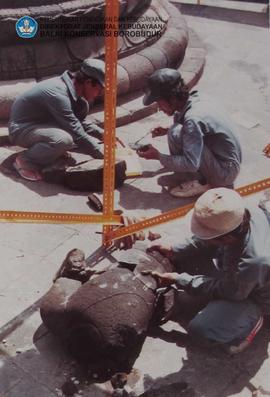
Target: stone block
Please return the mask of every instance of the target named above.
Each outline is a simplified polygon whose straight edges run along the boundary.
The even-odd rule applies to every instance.
[[[17,366],[10,360],[1,356],[0,361],[0,369],[1,367],[0,376],[0,395],[3,396],[5,392],[6,393],[12,388],[18,384],[23,377],[24,375],[23,371],[19,370]]]
[[[35,396],[44,397],[54,397],[57,395],[51,391],[46,387],[37,382],[32,380],[31,376],[30,375],[26,377],[21,381],[13,388],[8,392],[7,396],[10,397],[19,397],[17,396],[24,397],[37,397]]]
[[[143,56],[139,54],[135,54],[125,59],[120,59],[119,63],[127,72],[129,76],[130,84],[130,89],[131,91],[140,89],[144,86],[147,78],[149,76],[154,72],[154,68],[152,64],[148,59]]]
[[[56,17],[55,16],[63,13],[62,7],[56,4],[53,4],[49,5],[39,5],[37,8],[36,6],[32,7],[28,7],[29,13],[26,15],[30,15],[35,18],[40,18],[40,16],[47,16],[45,17],[52,16]]]
[[[62,64],[68,60],[70,56],[66,47],[61,41],[54,41],[53,43],[44,42],[37,45],[35,53],[36,55],[36,64],[37,68],[42,70],[55,67],[56,64]],[[42,73],[42,77],[43,76],[49,75]]]
[[[33,45],[29,45],[28,42],[24,45],[18,45],[0,46],[0,80],[10,80],[31,78],[35,73],[33,75],[33,66],[35,63],[35,49]]]
[[[53,74],[60,74],[66,69],[72,68],[73,61],[67,46],[64,46],[62,42],[57,40],[46,43],[40,43],[35,46],[35,56],[36,60],[35,65],[31,65],[31,73],[36,75],[39,79],[45,76],[49,76]]]
[[[64,10],[64,13],[68,13],[72,11],[77,8],[81,8],[88,7],[89,9],[89,5],[92,5],[91,3],[95,3],[93,4],[93,8],[91,6],[91,17],[95,15],[95,11],[99,11],[99,13],[102,9],[103,8],[101,2],[91,0],[85,1],[87,0],[77,0],[76,2],[72,1],[62,1],[61,4],[62,13]],[[99,16],[101,15],[99,14],[98,14]]]
[[[67,41],[70,54],[75,58],[82,61],[83,59],[88,58],[95,58],[99,57],[105,53],[104,48],[104,38],[99,36],[97,37],[92,37],[78,38],[70,39]]]
[[[189,89],[192,89],[197,83],[201,75],[202,74],[197,74],[194,72],[184,72],[186,71],[181,72],[181,68],[180,71],[185,82]]]
[[[188,46],[187,50],[186,48],[185,57],[191,59],[197,58],[195,59],[203,59],[204,61],[206,54],[206,50],[203,48],[194,48],[190,46]]]
[[[197,73],[203,68],[204,64],[204,58],[185,58],[181,66],[182,71],[193,72]]]
[[[181,67],[179,70],[184,80],[186,85],[190,88],[194,85],[194,82],[196,77],[196,73],[192,72],[187,72],[183,70],[182,69]]]
[[[157,1],[152,1],[151,7],[152,11],[153,9],[162,21],[167,23],[170,17],[170,16],[167,10],[167,4],[166,2],[164,6],[164,2],[159,1],[155,0]]]
[[[94,121],[98,125],[102,127],[104,126],[104,111],[96,111],[92,113],[88,116],[86,118],[87,122],[89,120]]]
[[[129,111],[123,107],[121,106],[117,106],[116,111],[116,125],[117,127],[123,125],[127,124],[131,122],[131,115]]]
[[[119,96],[124,94],[128,92],[130,87],[130,84],[128,72],[121,66],[119,64],[117,67],[117,95]]]
[[[134,122],[140,120],[145,117],[149,116],[157,112],[158,108],[156,103],[154,103],[148,106],[143,106],[143,107],[139,109],[139,108],[134,112],[132,113],[131,117],[131,121]]]
[[[166,2],[164,5],[167,11],[170,15],[169,24],[168,22],[169,27],[181,26],[186,29],[186,32],[188,30],[187,25],[187,24],[183,15],[179,10],[180,9],[176,7],[170,2]]]
[[[163,35],[167,38],[171,38],[177,41],[178,41],[180,48],[184,49],[182,50],[186,49],[186,48],[188,44],[188,35],[185,30],[184,30],[180,28],[172,27],[167,30],[165,35]],[[180,49],[179,50],[180,52]]]
[[[180,43],[176,40],[165,35],[165,36],[156,43],[156,47],[160,49],[165,53],[168,60],[168,67],[173,67],[179,64],[181,59],[184,55],[183,48]]]
[[[169,66],[168,65],[168,60],[164,52],[160,49],[155,47],[156,46],[152,46],[148,48],[143,50],[139,53],[140,55],[146,57],[152,64],[155,70]]]
[[[170,27],[165,34],[165,37],[169,37],[173,38],[178,41],[183,48],[185,48],[190,44],[189,41],[189,36],[188,31],[183,28],[182,27],[181,25],[177,25],[177,26]]]
[[[1,8],[1,17],[6,19],[7,18],[18,17],[18,18],[24,15],[28,15],[29,13],[29,8]]]
[[[201,48],[202,46],[202,42],[198,35],[191,29],[189,29],[189,47],[196,48]]]
[[[152,104],[149,106],[144,106],[142,100],[142,96],[141,96],[134,99],[132,99],[123,104],[123,108],[125,108],[130,114],[130,121],[132,122],[136,121],[156,112],[157,108],[156,104]]]

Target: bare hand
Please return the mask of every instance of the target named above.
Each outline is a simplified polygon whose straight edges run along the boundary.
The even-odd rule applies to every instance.
[[[158,286],[162,288],[162,287],[166,287],[171,285],[175,283],[177,280],[179,276],[179,274],[175,272],[167,273],[160,273],[156,271],[152,271],[151,274],[157,281],[158,282]]]
[[[165,257],[169,259],[171,259],[173,255],[172,247],[168,245],[169,246],[163,245],[152,245],[151,247],[147,248],[147,253],[156,252],[154,251],[158,252]]]
[[[266,155],[264,156],[270,157],[270,144],[269,144],[263,149],[263,153]]]
[[[127,250],[131,249],[137,240],[144,240],[145,236],[143,232],[139,231],[139,232],[128,235],[117,240],[115,240],[114,245],[117,249],[123,250]],[[139,222],[145,218],[142,218],[130,217],[122,215],[121,218],[121,222],[123,227],[125,227]]]
[[[165,128],[158,126],[160,127],[157,127],[151,130],[152,138],[158,137],[161,136],[167,135],[168,129],[169,128]]]
[[[159,151],[150,144],[148,146],[148,150],[144,151],[138,150],[137,153],[140,156],[138,157],[144,158],[148,160],[159,160],[160,155]]]

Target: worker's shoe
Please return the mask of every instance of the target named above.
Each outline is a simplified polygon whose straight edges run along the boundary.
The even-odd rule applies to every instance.
[[[206,184],[202,184],[197,180],[191,180],[193,181],[184,182],[179,185],[179,186],[175,187],[170,190],[170,194],[174,197],[183,198],[197,196],[202,194],[211,188],[210,185]]]
[[[256,324],[247,337],[238,344],[237,345],[233,345],[227,346],[226,351],[228,353],[231,355],[235,355],[240,353],[247,349],[250,345],[255,337],[262,327],[263,325],[263,316],[261,316]]]
[[[19,153],[16,158],[13,164],[13,166],[20,176],[24,179],[31,181],[38,181],[42,180],[42,177],[38,171],[31,167],[27,161],[23,159],[23,158]]]

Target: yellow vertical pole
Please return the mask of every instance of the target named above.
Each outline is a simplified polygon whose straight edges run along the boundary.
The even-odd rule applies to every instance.
[[[117,78],[117,38],[119,14],[119,0],[106,0],[105,15],[105,30],[107,31],[105,37],[105,91],[104,114],[105,119],[104,128],[104,164],[103,187],[103,215],[113,217],[114,207],[114,195],[115,173],[115,140],[116,110]],[[103,225],[103,243],[105,246],[109,246],[111,242],[108,236],[112,226]],[[109,28],[107,30],[106,24]]]

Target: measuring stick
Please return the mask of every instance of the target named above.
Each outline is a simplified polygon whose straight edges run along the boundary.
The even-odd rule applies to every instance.
[[[116,140],[115,135],[116,113],[117,76],[117,37],[119,13],[119,4],[118,0],[106,0],[106,6],[105,15],[106,21],[111,20],[113,21],[111,28],[105,38],[105,96],[104,119],[104,162],[103,185],[103,216],[113,217],[114,205],[115,166],[115,146]],[[110,226],[103,226],[103,244],[108,247],[110,244],[109,234],[111,230]]]
[[[113,240],[121,238],[130,234],[132,234],[144,229],[152,227],[175,220],[184,216],[193,208],[195,203],[193,203],[186,205],[164,213],[158,215],[141,221],[131,225],[124,227],[119,228],[111,231],[109,236],[109,240]],[[265,179],[236,189],[241,196],[245,196],[270,188],[270,178]]]

